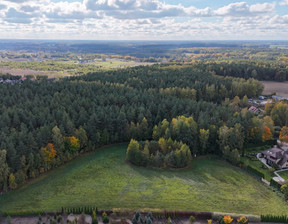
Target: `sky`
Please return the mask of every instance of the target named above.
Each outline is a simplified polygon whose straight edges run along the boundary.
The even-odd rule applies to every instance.
[[[229,0],[134,0],[0,0],[0,39],[68,39],[75,40],[288,40],[288,0],[277,0],[273,1],[263,0],[249,0],[243,1]]]

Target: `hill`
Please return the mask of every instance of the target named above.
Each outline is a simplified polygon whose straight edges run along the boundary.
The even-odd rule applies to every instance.
[[[0,211],[7,212],[16,211],[20,212],[60,210],[62,206],[66,207],[81,206],[96,206],[101,209],[124,208],[136,209],[143,208],[155,208],[175,210],[214,211],[259,214],[286,214],[288,208],[286,203],[273,192],[257,180],[244,172],[240,169],[232,166],[216,157],[205,156],[194,159],[190,168],[181,170],[170,170],[150,169],[133,166],[125,162],[126,144],[122,144],[104,148],[76,159],[38,179],[31,182],[18,190],[0,196]]]

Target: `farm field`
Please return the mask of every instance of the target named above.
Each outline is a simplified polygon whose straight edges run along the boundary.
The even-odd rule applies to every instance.
[[[68,61],[51,61],[35,62],[37,61],[30,62],[4,61],[0,62],[0,73],[8,73],[12,75],[24,76],[25,75],[46,75],[50,77],[60,77],[74,75],[82,75],[91,72],[95,72],[105,70],[121,69],[129,67],[152,65],[153,63],[138,62],[130,61],[124,61],[113,59],[107,59],[106,61],[98,60],[93,61],[95,62],[87,63],[76,63],[72,60]]]
[[[262,82],[264,85],[264,89],[263,94],[271,94],[272,92],[276,92],[276,95],[284,97],[288,97],[288,83],[287,81],[285,82],[266,81],[265,81],[262,81]]]
[[[136,209],[143,208],[154,208],[174,210],[212,211],[254,214],[286,214],[288,207],[284,201],[260,182],[238,168],[232,166],[214,157],[206,157],[194,159],[191,168],[180,170],[164,170],[135,167],[125,162],[126,144],[122,144],[104,148],[79,158],[59,168],[13,192],[0,196],[0,211],[6,212],[13,211],[43,211],[59,210],[63,207],[84,206],[96,206],[101,209],[124,208]]]
[[[7,73],[8,73],[15,76],[33,75],[46,75],[48,76],[52,73],[42,71],[38,71],[30,69],[21,69],[23,70],[17,69],[13,69],[5,67],[0,67],[0,73],[6,74]]]

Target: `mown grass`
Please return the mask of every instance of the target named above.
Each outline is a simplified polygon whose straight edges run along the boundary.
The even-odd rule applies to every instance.
[[[288,170],[279,172],[278,173],[283,179],[288,180]]]
[[[213,211],[258,214],[286,214],[288,209],[287,204],[273,192],[261,183],[240,169],[232,166],[214,157],[197,158],[193,160],[193,164],[190,168],[182,170],[168,170],[150,169],[133,166],[125,162],[126,144],[106,148],[77,159],[62,167],[55,170],[44,176],[13,192],[0,196],[0,212],[15,211],[58,210],[62,207],[85,206],[96,206],[101,209],[124,208],[136,209],[143,208],[154,208],[174,210]]]

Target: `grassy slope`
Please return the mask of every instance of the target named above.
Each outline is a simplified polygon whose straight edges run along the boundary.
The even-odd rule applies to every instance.
[[[14,192],[0,196],[0,210],[5,211],[19,210],[24,211],[41,209],[46,210],[54,210],[59,209],[63,206],[84,206],[92,205],[102,209],[119,207],[135,209],[140,208],[155,208],[179,210],[215,211],[260,214],[271,213],[280,214],[287,213],[288,208],[284,201],[262,184],[239,169],[233,167],[219,160],[204,158],[199,158],[193,161],[193,167],[189,169],[176,171],[148,169],[132,166],[124,162],[125,157],[126,145],[120,145],[107,148],[75,160],[63,167],[51,172],[47,175]]]

